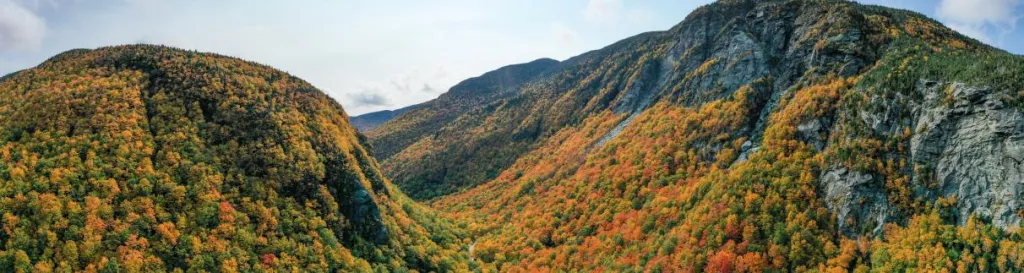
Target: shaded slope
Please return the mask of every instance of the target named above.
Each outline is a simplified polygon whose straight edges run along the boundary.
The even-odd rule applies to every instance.
[[[0,210],[3,214],[3,228],[0,232],[0,269],[7,271],[83,270],[166,271],[174,269],[212,271],[294,270],[333,271],[405,270],[444,271],[468,269],[455,228],[431,215],[390,186],[340,105],[304,81],[272,68],[228,57],[155,46],[136,45],[69,51],[0,82]]]

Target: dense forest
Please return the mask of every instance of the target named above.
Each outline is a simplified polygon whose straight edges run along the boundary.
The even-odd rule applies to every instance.
[[[1024,183],[1024,58],[980,43],[917,13],[838,0],[723,0],[699,8],[669,30],[641,34],[563,61],[545,59],[501,68],[460,83],[439,98],[407,108],[350,119],[340,104],[303,80],[264,65],[226,56],[151,45],[130,45],[66,51],[32,68],[0,77],[0,272],[1020,272],[1024,271]]]
[[[404,112],[375,129],[367,131],[369,142],[378,159],[383,160],[398,156],[409,160],[409,164],[395,165],[387,165],[391,178],[407,182],[399,185],[406,192],[411,192],[414,198],[430,198],[450,193],[459,188],[475,185],[491,179],[498,170],[494,167],[510,163],[511,157],[490,153],[488,157],[468,157],[461,154],[472,153],[471,148],[483,146],[497,147],[498,143],[476,143],[457,151],[447,151],[429,158],[411,158],[407,155],[399,153],[405,150],[417,151],[431,148],[419,143],[420,139],[429,138],[446,132],[444,127],[460,117],[478,115],[474,112],[476,106],[512,96],[525,83],[544,74],[560,62],[549,59],[541,59],[528,63],[507,66],[461,82],[436,99],[398,110]],[[375,114],[371,113],[353,119],[357,120],[372,118]],[[488,158],[486,162],[476,162],[476,159]],[[457,168],[449,168],[445,166],[466,166]],[[480,176],[486,172],[492,176]]]
[[[421,198],[451,218],[463,220],[474,242],[473,255],[486,271],[740,272],[787,271],[869,272],[941,271],[974,272],[1019,272],[1024,266],[1024,244],[1020,225],[1024,148],[1024,59],[967,38],[918,13],[843,1],[733,1],[721,1],[702,7],[668,31],[642,34],[562,62],[543,76],[522,85],[513,96],[475,105],[432,135],[421,136],[409,147],[383,160],[386,173],[413,197]],[[416,116],[404,115],[380,127],[398,131]]]
[[[458,229],[397,191],[383,175],[361,136],[350,125],[340,105],[304,81],[269,67],[228,57],[164,47],[139,45],[68,51],[37,66],[5,78],[0,84],[0,271],[19,272],[301,271],[338,272],[466,271],[469,262]]]

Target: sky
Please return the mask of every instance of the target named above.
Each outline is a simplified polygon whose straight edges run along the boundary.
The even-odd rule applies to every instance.
[[[433,99],[460,81],[509,64],[522,63],[545,57],[562,60],[643,32],[665,30],[679,23],[694,9],[712,1],[701,0],[302,0],[0,0],[0,75],[35,66],[49,57],[70,49],[141,43],[166,45],[233,56],[273,66],[309,81],[341,103],[350,115],[403,107]],[[942,22],[968,36],[1017,54],[1024,54],[1024,30],[1017,28],[1024,14],[1024,0],[860,0],[866,4],[874,4],[918,11]]]

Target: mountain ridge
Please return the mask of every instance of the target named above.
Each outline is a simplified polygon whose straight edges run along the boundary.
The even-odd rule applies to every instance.
[[[451,100],[451,97],[456,97],[463,94],[458,94],[461,92],[480,90],[487,92],[489,88],[479,88],[467,87],[478,81],[486,81],[490,78],[497,78],[499,74],[511,74],[513,70],[521,69],[532,66],[543,70],[560,62],[550,58],[541,58],[531,62],[509,65],[487,72],[479,76],[467,79],[460,82],[442,94],[446,98],[436,98],[423,103],[415,104],[392,110],[385,110],[363,114],[351,118],[358,128],[364,133],[368,133],[383,124],[407,112],[426,107],[439,101]],[[510,79],[511,75],[506,75],[505,81],[513,83],[518,81]],[[537,75],[528,75],[526,80]],[[506,89],[512,89],[515,87],[505,88]],[[511,87],[516,84],[510,84]]]
[[[466,219],[475,238],[475,257],[492,271],[549,271],[576,270],[716,272],[801,271],[1011,270],[1024,266],[1019,258],[1021,206],[1015,200],[1024,193],[1015,175],[1024,171],[1016,162],[1021,123],[1024,60],[949,29],[918,13],[841,1],[738,1],[719,1],[692,12],[683,22],[664,32],[644,33],[564,61],[557,70],[522,86],[515,96],[482,104],[393,156],[382,157],[385,171],[405,191],[457,219]],[[986,240],[1005,245],[980,252],[976,245]],[[933,259],[928,263],[915,263],[916,259]],[[922,239],[920,234],[943,234]]]
[[[700,7],[670,30],[640,34],[560,62],[548,59],[510,66],[464,81],[442,96],[394,118],[376,130],[360,134],[341,104],[303,80],[272,67],[228,56],[147,44],[68,50],[32,68],[0,77],[0,272],[234,272],[239,271],[410,272],[1018,272],[1024,269],[1024,202],[1024,58],[983,44],[916,13],[835,0],[724,0]]]
[[[163,271],[188,270],[225,271],[291,270],[348,271],[395,270],[468,271],[457,228],[412,201],[391,186],[338,103],[303,80],[267,66],[219,55],[146,44],[70,50],[0,82],[0,205],[4,222],[0,237],[0,269],[7,271]],[[31,234],[40,234],[44,240],[31,240]]]
[[[363,114],[358,116],[351,117],[350,120],[357,129],[364,134],[375,129],[384,123],[404,113],[417,108],[418,104],[416,105],[412,105],[405,107],[392,110],[385,110]]]

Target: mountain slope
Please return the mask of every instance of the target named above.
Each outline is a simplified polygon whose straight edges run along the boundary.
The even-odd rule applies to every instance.
[[[724,5],[722,9],[701,9],[688,16],[687,21],[667,31],[646,33],[629,38],[604,48],[575,57],[560,64],[550,72],[522,86],[514,97],[489,101],[440,128],[436,133],[420,137],[411,145],[393,145],[374,132],[368,135],[376,150],[403,149],[393,155],[391,150],[377,156],[384,160],[385,172],[412,197],[428,199],[471,187],[491,179],[545,139],[566,126],[576,125],[587,117],[608,109],[634,116],[661,99],[688,105],[698,104],[726,96],[744,84],[760,78],[770,78],[774,96],[793,84],[813,67],[817,74],[835,73],[854,74],[878,58],[878,49],[886,43],[876,28],[857,29],[846,36],[839,36],[852,25],[866,25],[867,18],[846,16],[810,2],[799,4],[768,1],[775,8],[743,18],[736,15],[753,6],[753,2],[740,2]],[[773,18],[763,12],[783,12],[795,5],[810,5],[806,10],[824,18],[786,14],[789,18]],[[414,130],[440,126],[410,127]]]
[[[341,106],[306,82],[269,67],[223,56],[156,46],[138,45],[67,51],[33,68],[12,75],[0,82],[0,209],[3,221],[0,237],[0,268],[4,271],[187,271],[401,271],[411,269],[426,271],[466,271],[468,263],[455,227],[411,201],[387,182]]]
[[[1024,268],[1020,205],[1024,130],[1024,58],[983,45],[916,13],[843,1],[791,0],[763,1],[728,0],[701,7],[669,31],[642,34],[563,62],[550,72],[522,86],[515,95],[477,108],[386,160],[385,170],[413,196],[436,199],[431,205],[467,222],[476,238],[473,254],[490,269],[500,271],[745,271],[991,271],[1014,272]]]
[[[416,108],[416,105],[411,106],[394,110],[387,110],[368,113],[350,118],[350,121],[355,128],[364,133],[371,131],[390,120],[407,112]]]
[[[507,66],[461,82],[436,99],[415,106],[409,111],[367,133],[368,138],[375,155],[386,163],[391,157],[408,148],[413,152],[417,149],[409,147],[424,139],[429,139],[444,131],[446,127],[456,122],[459,116],[472,116],[475,110],[487,106],[492,102],[514,95],[521,85],[541,75],[559,63],[555,60],[547,59],[540,59],[528,63]],[[414,179],[401,175],[402,171],[394,171],[388,177],[396,178],[397,184],[404,189],[414,189],[414,198],[425,198],[433,196],[432,192],[451,192],[444,188],[430,188],[437,184],[410,182]],[[462,170],[452,170],[451,176],[461,176]],[[439,155],[437,159],[457,158]],[[436,172],[428,175],[436,176]],[[420,189],[421,185],[428,189]]]

